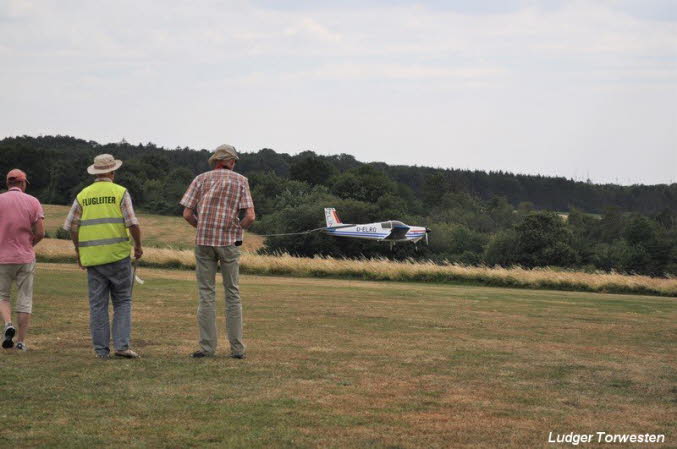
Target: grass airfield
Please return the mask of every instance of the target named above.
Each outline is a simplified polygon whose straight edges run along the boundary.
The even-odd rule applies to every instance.
[[[143,268],[140,273],[147,283],[135,286],[132,343],[143,359],[101,361],[94,358],[89,339],[85,273],[70,264],[40,264],[36,278],[33,322],[28,341],[31,352],[0,351],[0,447],[91,448],[95,447],[296,448],[537,448],[571,446],[547,444],[548,433],[665,433],[667,442],[649,447],[675,447],[675,417],[677,413],[677,371],[675,352],[677,309],[675,298],[428,284],[250,276],[241,277],[248,360],[227,359],[222,298],[219,302],[220,355],[214,359],[192,360],[187,356],[196,349],[196,290],[192,272]],[[608,447],[590,443],[579,447]],[[637,445],[612,444],[614,448]]]

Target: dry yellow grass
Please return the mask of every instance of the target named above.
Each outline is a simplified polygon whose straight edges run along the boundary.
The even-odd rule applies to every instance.
[[[137,213],[140,223],[144,245],[150,247],[180,249],[189,249],[193,247],[195,230],[184,221],[182,217],[166,216],[142,213]],[[45,212],[45,228],[52,235],[57,229],[62,227],[69,210],[69,206],[53,205],[43,205]],[[263,246],[263,237],[246,232],[243,245],[244,250],[254,252]]]
[[[283,275],[307,277],[335,277],[393,281],[464,282],[484,285],[607,292],[621,292],[650,294],[666,296],[677,296],[677,279],[666,279],[616,274],[562,271],[545,268],[529,270],[521,268],[496,268],[453,265],[438,265],[431,262],[398,262],[380,259],[352,260],[329,258],[297,258],[285,254],[274,256],[258,255],[244,250],[241,263],[243,273],[271,275]],[[195,267],[193,251],[167,248],[146,248],[140,265],[191,269]],[[75,260],[71,242],[51,239],[47,239],[35,248],[40,261],[58,261]]]

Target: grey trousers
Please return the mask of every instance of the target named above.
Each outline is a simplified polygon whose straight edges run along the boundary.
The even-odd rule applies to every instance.
[[[197,312],[197,317],[199,329],[199,344],[202,351],[210,355],[215,354],[218,338],[216,324],[215,281],[218,263],[220,262],[223,281],[225,290],[227,334],[232,355],[241,355],[245,353],[245,346],[242,341],[242,309],[239,292],[239,268],[240,248],[232,245],[223,247],[201,246],[196,246],[195,250],[196,262],[196,274],[199,296],[199,304]]]
[[[129,348],[131,328],[131,310],[132,306],[131,289],[133,280],[132,275],[130,257],[119,261],[102,265],[87,267],[88,285],[90,312],[90,331],[95,352],[100,355],[105,355],[109,354],[110,329],[108,307],[109,296],[113,304],[113,339],[115,350],[123,351]]]

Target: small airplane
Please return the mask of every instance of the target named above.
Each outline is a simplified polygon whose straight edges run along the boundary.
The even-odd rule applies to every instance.
[[[401,242],[410,241],[415,243],[424,238],[428,244],[428,233],[432,232],[425,227],[407,225],[399,221],[393,220],[364,224],[344,224],[338,216],[334,208],[324,208],[327,228],[321,228],[324,233],[338,237],[345,237],[391,242],[391,248],[394,243]]]

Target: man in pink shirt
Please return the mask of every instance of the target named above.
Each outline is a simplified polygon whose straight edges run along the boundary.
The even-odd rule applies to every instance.
[[[15,309],[17,313],[18,323],[18,335],[16,348],[23,351],[27,350],[24,341],[29,325],[32,308],[32,296],[35,265],[35,254],[33,248],[44,236],[44,213],[39,201],[34,197],[24,193],[28,182],[25,172],[14,168],[7,175],[7,183],[8,191],[0,195],[0,314],[5,323],[2,347],[8,349],[14,346],[13,338],[16,330],[11,321],[10,291],[12,282],[16,282],[18,291]]]

